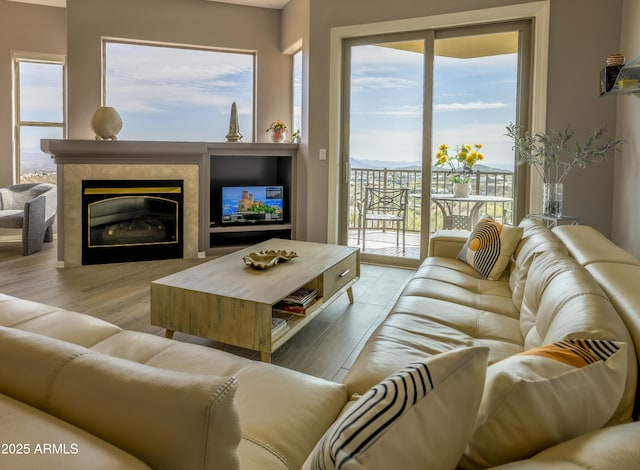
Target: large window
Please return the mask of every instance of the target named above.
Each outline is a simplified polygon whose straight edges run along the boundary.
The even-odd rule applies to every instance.
[[[293,136],[298,135],[299,137],[302,127],[302,52],[301,50],[293,55],[293,117],[292,128]]]
[[[244,142],[254,141],[254,80],[255,54],[244,53],[109,41],[105,41],[104,98],[105,105],[114,107],[122,117],[123,127],[118,137],[122,139],[140,140],[219,141],[226,141],[232,102],[237,104],[240,131]]]
[[[14,56],[15,122],[15,167],[16,181],[21,183],[38,182],[56,182],[56,166],[49,155],[43,153],[40,149],[40,139],[61,139],[65,137],[64,59],[59,57],[32,57]]]

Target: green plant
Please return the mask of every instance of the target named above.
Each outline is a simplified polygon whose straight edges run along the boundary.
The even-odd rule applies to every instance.
[[[278,119],[270,124],[270,125],[266,130],[266,132],[273,131],[277,133],[284,132],[282,131],[286,132],[288,128],[282,121]]]
[[[518,152],[519,164],[528,163],[538,172],[544,183],[563,183],[566,178],[573,168],[585,168],[593,164],[607,159],[610,150],[618,150],[623,141],[610,138],[604,143],[597,142],[605,135],[605,127],[593,131],[584,143],[576,142],[573,148],[569,148],[569,143],[575,133],[568,126],[562,131],[558,132],[552,131],[548,133],[539,132],[532,135],[527,131],[523,136],[521,127],[511,123],[507,128],[507,136],[513,139],[514,143],[513,148]]]
[[[450,156],[448,152],[449,146],[446,144],[441,144],[438,151],[435,156],[436,160],[435,167],[442,167],[446,165],[450,167],[449,178],[455,183],[469,183],[471,180],[472,168],[477,162],[484,159],[484,155],[480,151],[482,144],[475,144],[472,146],[469,144],[463,144],[457,151],[455,155]]]

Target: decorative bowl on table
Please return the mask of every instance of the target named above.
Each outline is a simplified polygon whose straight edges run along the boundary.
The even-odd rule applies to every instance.
[[[261,250],[263,251],[249,253],[248,255],[243,257],[245,264],[255,269],[264,270],[273,267],[279,262],[286,262],[298,256],[296,252],[283,250]]]

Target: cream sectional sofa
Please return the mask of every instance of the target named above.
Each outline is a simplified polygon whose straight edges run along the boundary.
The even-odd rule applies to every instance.
[[[437,234],[431,240],[431,253],[404,289],[398,301],[365,345],[341,385],[271,365],[247,360],[217,350],[123,329],[92,317],[0,294],[0,461],[0,468],[297,469],[304,468],[334,468],[335,463],[317,456],[333,446],[336,429],[397,371],[412,363],[427,363],[436,391],[424,394],[433,405],[408,418],[405,414],[371,446],[364,450],[371,455],[352,459],[340,468],[387,468],[391,461],[405,468],[475,468],[490,466],[519,469],[561,468],[620,469],[640,466],[640,424],[632,421],[638,406],[637,374],[640,345],[640,262],[585,225],[556,228],[553,233],[540,223],[525,219],[521,224],[524,234],[502,279],[490,282],[456,257],[468,234],[453,232]],[[500,433],[488,425],[485,433],[480,425],[491,404],[509,402],[493,395],[494,385],[532,351],[570,337],[615,344],[611,357],[580,369],[562,365],[561,377],[595,371],[598,387],[583,387],[575,397],[558,403],[526,401],[508,411],[508,418],[522,411],[539,415],[560,430],[533,451],[516,446],[510,458],[503,455],[521,436],[528,437],[535,423],[499,421]],[[454,386],[447,369],[474,380],[476,391]],[[570,411],[593,395],[598,403],[573,418]],[[449,454],[447,459],[430,458],[437,454]]]
[[[165,469],[284,469],[299,468],[315,444],[340,412],[347,400],[346,386],[268,364],[253,361],[207,347],[180,342],[153,335],[125,330],[94,317],[0,294],[0,442],[6,449],[0,448],[0,468],[128,469],[142,468]],[[56,445],[55,449],[42,450],[44,444]]]
[[[640,468],[640,423],[625,424],[638,419],[639,395],[637,387],[638,357],[640,353],[640,262],[589,226],[560,226],[551,231],[539,221],[526,219],[521,222],[523,235],[514,252],[510,266],[500,280],[492,281],[483,278],[470,266],[457,258],[469,232],[442,231],[430,239],[430,255],[418,269],[385,319],[370,337],[344,380],[351,394],[361,394],[397,369],[426,355],[435,355],[463,347],[482,346],[489,349],[487,377],[496,382],[497,374],[505,374],[505,365],[516,367],[521,354],[568,337],[610,340],[626,344],[625,381],[615,394],[594,397],[601,403],[609,399],[612,413],[598,425],[587,423],[596,413],[580,399],[590,390],[581,390],[571,399],[559,404],[551,401],[536,404],[531,398],[510,404],[514,408],[500,411],[499,404],[490,405],[492,395],[498,387],[486,382],[477,422],[461,463],[462,468],[482,468],[510,462],[509,468],[576,468],[605,469]],[[535,456],[534,447],[527,449],[527,440],[541,439],[536,431],[548,431],[548,440],[535,451],[560,444]],[[559,444],[562,434],[569,436],[587,435]],[[494,399],[505,403],[514,398],[506,393]],[[512,463],[517,454],[532,458]],[[596,381],[590,389],[605,387],[603,383]],[[519,379],[528,379],[525,373],[518,371]],[[508,416],[497,417],[502,412]]]

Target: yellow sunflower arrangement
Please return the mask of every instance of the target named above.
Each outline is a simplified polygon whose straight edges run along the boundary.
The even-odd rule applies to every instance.
[[[450,178],[453,183],[469,183],[471,179],[472,168],[477,162],[482,160],[486,157],[480,151],[482,144],[464,144],[457,149],[457,153],[451,157],[449,154],[449,146],[446,144],[441,144],[435,157],[436,159],[435,167],[439,167],[450,166]]]

